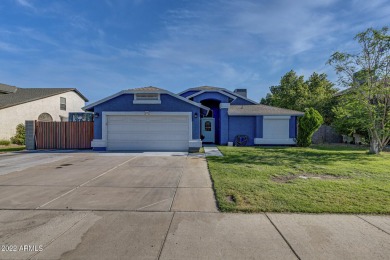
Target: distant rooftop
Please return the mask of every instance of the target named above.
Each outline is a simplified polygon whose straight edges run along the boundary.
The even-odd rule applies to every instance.
[[[79,96],[87,102],[89,100],[81,94],[77,89],[73,88],[20,88],[3,84],[0,84],[0,109],[2,109],[29,102],[56,95],[72,91],[76,92]]]

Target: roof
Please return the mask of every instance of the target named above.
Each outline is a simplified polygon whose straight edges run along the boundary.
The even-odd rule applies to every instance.
[[[228,110],[228,115],[233,116],[245,116],[264,115],[298,115],[296,116],[304,115],[304,113],[298,111],[287,109],[269,106],[258,104],[260,105],[231,105]]]
[[[151,86],[147,86],[149,87],[144,87],[129,89],[130,91],[141,92],[151,92],[166,91],[163,89]]]
[[[198,103],[187,99],[183,97],[163,89],[151,86],[146,87],[136,88],[131,89],[123,90],[115,94],[88,105],[82,108],[83,110],[88,111],[93,111],[93,108],[98,105],[105,102],[124,94],[128,94],[143,93],[147,92],[154,93],[165,94],[170,95],[178,99],[191,104],[195,106],[199,107],[207,111],[211,109]]]
[[[221,93],[230,94],[231,96],[238,97],[247,101],[254,104],[258,104],[258,103],[237,93],[235,93],[224,88],[209,86],[202,86],[198,87],[190,88],[186,90],[179,93],[177,94],[179,95],[191,91],[199,91],[199,92],[186,97],[187,99],[195,96],[205,92],[217,92]]]
[[[238,98],[235,96],[227,93],[227,92],[220,90],[201,90],[203,91],[199,91],[193,94],[186,97],[188,99],[189,99],[202,94],[205,93],[213,92],[215,93],[219,93],[228,97],[234,100],[234,99]]]
[[[0,83],[0,94],[14,93],[17,89],[17,87],[4,84]]]
[[[223,90],[223,88],[216,87],[210,86],[198,86],[200,87],[196,87],[188,89],[185,91],[198,90]]]
[[[77,89],[73,88],[19,88],[15,87],[16,89],[14,92],[5,94],[0,94],[0,109],[2,109],[33,101],[41,99],[60,94],[72,91],[76,92],[79,96],[87,102],[89,100],[81,94]]]

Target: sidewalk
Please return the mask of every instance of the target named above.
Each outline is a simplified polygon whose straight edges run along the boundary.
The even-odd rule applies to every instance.
[[[212,145],[208,146],[204,146],[204,150],[205,154],[206,157],[215,156],[222,157],[223,155],[216,146]]]

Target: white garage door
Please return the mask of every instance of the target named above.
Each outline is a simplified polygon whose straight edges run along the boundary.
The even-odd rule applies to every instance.
[[[263,138],[268,139],[288,139],[289,137],[289,119],[288,119],[284,117],[279,118],[277,117],[264,117],[264,124],[263,122],[264,127]]]
[[[290,116],[264,116],[263,127],[263,137],[260,141],[259,139],[259,144],[272,144],[276,145],[281,144],[293,144],[296,142],[291,138],[289,138],[289,122]]]
[[[107,115],[107,150],[124,150],[143,151],[147,150],[154,151],[188,151],[189,141],[189,120],[187,115]]]

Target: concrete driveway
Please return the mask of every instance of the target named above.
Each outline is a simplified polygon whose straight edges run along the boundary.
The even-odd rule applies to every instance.
[[[221,214],[217,210],[205,159],[178,154],[164,154],[144,156],[139,154],[78,153],[52,154],[52,153],[0,155],[0,259],[282,259],[387,259],[390,254],[390,216],[271,214]]]

